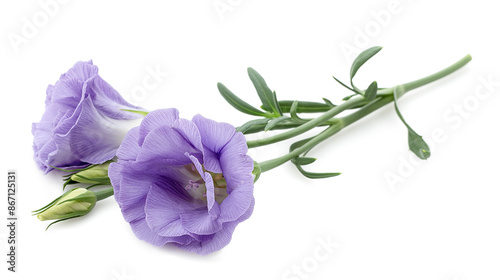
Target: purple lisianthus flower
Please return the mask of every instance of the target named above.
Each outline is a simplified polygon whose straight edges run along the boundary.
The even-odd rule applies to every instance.
[[[45,111],[39,123],[33,123],[32,130],[34,137],[33,147],[35,160],[38,166],[46,173],[50,172],[55,167],[63,169],[75,169],[84,167],[90,164],[100,164],[114,157],[119,146],[128,130],[139,125],[142,115],[122,110],[144,110],[126,102],[119,93],[98,75],[98,68],[90,62],[78,62],[53,85],[49,85],[46,92]]]
[[[205,255],[221,249],[230,242],[235,227],[241,222],[249,218],[253,211],[254,204],[253,189],[253,160],[246,154],[248,149],[243,134],[235,131],[234,127],[226,123],[219,123],[197,115],[191,121],[179,118],[177,109],[163,109],[151,112],[145,117],[140,126],[132,129],[128,132],[117,153],[118,161],[110,165],[109,174],[119,206],[125,219],[130,225],[137,237],[157,246],[173,243],[183,249]]]

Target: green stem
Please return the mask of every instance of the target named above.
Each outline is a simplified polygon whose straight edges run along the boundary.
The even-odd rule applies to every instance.
[[[345,127],[357,121],[373,112],[386,105],[390,103],[394,100],[392,96],[380,96],[359,110],[351,114],[341,118],[342,122],[344,123],[344,127]]]
[[[259,163],[259,164],[262,173],[270,170],[287,162],[288,161],[305,153],[320,143],[329,138],[351,124],[375,111],[380,108],[392,102],[393,100],[392,96],[385,96],[383,97],[379,97],[359,110],[347,116],[340,118],[336,125],[332,125],[307,142],[306,144],[281,157]]]
[[[99,191],[95,191],[96,197],[97,197],[97,201],[99,201],[114,195],[114,192],[113,187],[111,187]]]
[[[338,118],[338,122],[332,125],[314,137],[302,146],[283,156],[270,160],[259,163],[261,172],[265,172],[283,164],[290,160],[307,152],[315,146],[332,136],[344,128],[368,115],[382,107],[394,101],[394,89],[398,87],[405,88],[398,94],[397,99],[410,90],[420,87],[444,77],[454,72],[464,66],[471,60],[471,56],[468,55],[463,58],[452,65],[440,71],[426,77],[401,85],[392,88],[379,91],[376,99],[366,105],[357,111],[344,117]],[[273,143],[282,140],[276,140],[283,138],[288,139],[290,135],[296,136],[298,132],[302,130],[306,131],[310,129],[311,124],[323,123],[338,113],[335,109],[344,110],[349,108],[341,107],[354,99],[353,103],[364,101],[364,97],[356,98],[356,97],[330,110],[321,116],[307,123],[289,131],[295,131],[292,133],[285,133],[257,141],[253,141],[254,145],[258,143],[263,145]],[[351,103],[345,106],[349,106],[353,107]],[[389,93],[392,95],[387,95]]]
[[[470,62],[472,58],[470,54],[468,54],[458,61],[457,62],[442,70],[433,74],[417,80],[400,85],[406,90],[404,91],[409,91],[425,85],[447,76],[452,73],[464,66],[469,62]],[[378,94],[393,94],[394,86],[393,88],[389,88],[378,92]]]

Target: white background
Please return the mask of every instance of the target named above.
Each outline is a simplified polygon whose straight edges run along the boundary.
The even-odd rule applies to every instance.
[[[1,135],[1,173],[13,168],[18,171],[18,273],[7,272],[6,190],[1,191],[0,261],[1,279],[261,279],[408,279],[447,280],[500,279],[500,193],[498,181],[500,93],[498,82],[488,91],[480,80],[500,81],[499,71],[498,8],[493,6],[494,1],[266,1],[262,0],[148,1],[66,1],[45,12],[42,1],[2,1],[0,5]],[[342,132],[311,152],[319,160],[307,170],[343,172],[342,176],[324,180],[309,180],[301,176],[290,163],[262,175],[255,188],[256,207],[252,218],[238,226],[229,245],[219,252],[203,257],[170,248],[158,248],[136,239],[112,198],[99,203],[91,214],[81,219],[58,224],[46,232],[47,225],[30,216],[30,211],[42,206],[61,194],[60,174],[42,175],[33,162],[31,123],[39,121],[44,110],[45,90],[77,61],[93,59],[103,77],[130,101],[148,109],[178,107],[184,119],[199,114],[237,126],[251,119],[227,105],[217,91],[216,83],[220,81],[249,102],[258,107],[259,101],[246,74],[246,67],[251,66],[261,73],[280,98],[320,101],[323,96],[336,102],[349,93],[333,81],[332,74],[347,82],[352,57],[345,49],[362,49],[379,44],[385,48],[360,70],[356,82],[363,88],[375,79],[384,88],[419,78],[448,66],[468,53],[474,57],[471,63],[450,77],[410,93],[400,103],[401,110],[415,130],[432,143],[435,130],[444,135],[432,147],[432,157],[426,162],[413,162],[406,143],[406,131],[390,105]],[[254,159],[261,161],[286,153],[289,142],[249,152]],[[152,68],[170,74],[161,76],[153,88],[137,94]],[[320,240],[329,240],[338,245],[327,256]],[[232,7],[224,12],[214,9],[214,4]],[[386,178],[390,174],[401,180],[389,183]],[[475,91],[483,93],[482,100],[475,98]],[[302,270],[302,274],[294,274],[292,267]],[[31,22],[37,28],[26,31]],[[465,105],[463,116],[457,112]],[[318,249],[322,258],[316,261]]]

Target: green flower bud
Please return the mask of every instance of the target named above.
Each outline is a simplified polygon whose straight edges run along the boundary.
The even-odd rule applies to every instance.
[[[59,220],[55,222],[78,217],[88,214],[93,209],[97,201],[96,193],[93,192],[84,188],[75,188],[68,191],[58,198],[46,206],[36,211],[34,211],[40,221],[49,220]]]
[[[94,165],[90,167],[78,172],[71,175],[70,180],[76,182],[81,183],[101,185],[111,185],[108,175],[108,170],[110,162],[106,162],[106,163],[98,165]]]

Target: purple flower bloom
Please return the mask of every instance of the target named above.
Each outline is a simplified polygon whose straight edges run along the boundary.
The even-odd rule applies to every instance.
[[[246,154],[248,149],[243,134],[235,131],[234,127],[225,123],[218,123],[198,115],[191,120],[180,119],[176,109],[164,109],[151,112],[145,117],[140,126],[129,131],[117,153],[119,160],[109,166],[109,176],[114,187],[115,197],[125,219],[129,223],[137,237],[157,246],[173,243],[185,250],[204,255],[219,250],[229,243],[236,225],[249,218],[253,211],[254,202],[253,193],[253,160]]]
[[[46,173],[50,172],[55,167],[66,169],[72,169],[84,167],[90,164],[100,164],[114,157],[117,150],[127,131],[131,128],[138,125],[142,116],[136,113],[127,112],[120,109],[143,110],[126,102],[115,89],[114,89],[98,75],[98,68],[90,62],[78,62],[53,85],[47,86],[46,107],[40,123],[33,123],[32,130],[34,137],[33,147],[35,155],[35,160],[40,168]]]

